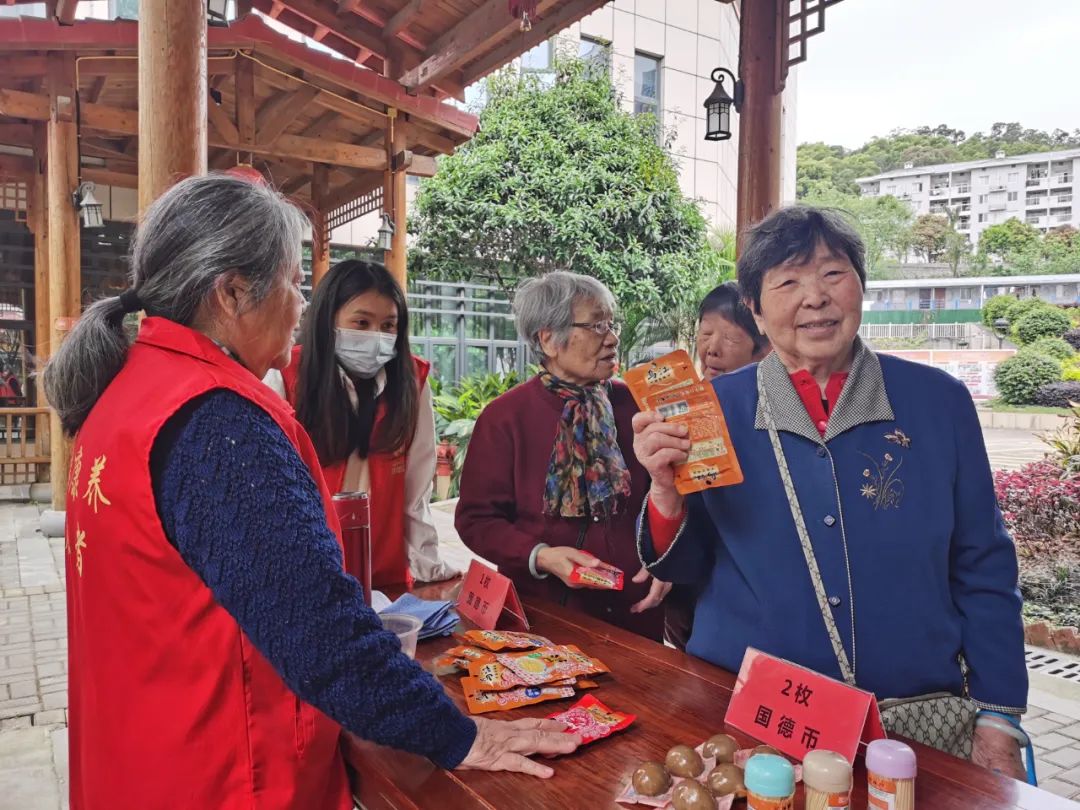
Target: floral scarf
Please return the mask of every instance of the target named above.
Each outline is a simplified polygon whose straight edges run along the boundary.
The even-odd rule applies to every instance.
[[[581,387],[564,381],[543,370],[539,376],[544,387],[565,401],[545,483],[544,514],[565,517],[610,517],[618,513],[621,502],[630,495],[630,474],[617,441],[617,432],[612,408],[608,394],[609,385],[606,381]]]

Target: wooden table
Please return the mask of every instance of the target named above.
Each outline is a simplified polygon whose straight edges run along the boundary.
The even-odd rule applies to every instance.
[[[356,771],[355,792],[367,810],[402,808],[450,810],[481,808],[504,810],[603,810],[646,806],[616,804],[615,799],[640,761],[650,759],[662,761],[667,750],[677,743],[696,745],[715,733],[728,732],[748,747],[754,745],[749,737],[724,726],[723,719],[736,678],[733,674],[672,649],[550,603],[535,602],[525,605],[533,630],[557,643],[573,643],[611,668],[599,689],[589,691],[611,708],[637,714],[638,719],[628,730],[580,749],[575,754],[551,760],[556,775],[547,781],[517,774],[464,771],[446,772],[421,758],[350,738],[345,745],[346,759]],[[1072,802],[914,743],[919,765],[916,794],[918,810],[1054,810],[1078,807]],[[484,715],[491,718],[542,717],[568,707],[577,698]],[[448,638],[420,643],[416,658],[427,667],[431,659],[458,642]],[[866,775],[861,759],[856,765],[852,810],[866,808]],[[448,676],[441,680],[456,703],[466,711],[458,676]],[[795,807],[803,807],[800,785]],[[421,594],[434,599],[438,592]]]

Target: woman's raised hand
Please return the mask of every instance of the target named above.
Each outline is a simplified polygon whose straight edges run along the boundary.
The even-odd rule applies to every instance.
[[[675,491],[675,480],[674,465],[685,462],[691,445],[686,424],[666,423],[661,415],[653,411],[636,413],[633,418],[634,440],[634,451],[638,460],[649,474],[652,481],[650,499],[664,516],[674,518],[682,511],[683,497]]]

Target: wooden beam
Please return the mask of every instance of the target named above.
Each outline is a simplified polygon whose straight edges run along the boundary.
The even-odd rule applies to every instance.
[[[279,154],[290,154],[290,156],[304,157],[315,162],[328,163],[335,165],[374,170],[383,170],[386,165],[386,154],[379,149],[350,144],[330,142],[315,138],[283,134],[277,138],[274,146],[282,150]],[[269,153],[269,149],[260,143],[259,147]]]
[[[81,172],[83,179],[88,180],[96,184],[116,187],[138,189],[138,174],[125,173],[97,167],[83,166]]]
[[[139,135],[139,114],[137,110],[129,110],[101,104],[88,103],[80,105],[80,122],[83,130],[135,136]]]
[[[330,110],[334,111],[347,118],[364,124],[370,127],[376,126],[382,128],[385,124],[385,116],[360,102],[353,102],[333,93],[322,90],[314,99],[316,104]],[[286,74],[271,71],[260,77],[263,82],[283,91],[295,91],[309,85],[302,79]]]
[[[239,143],[240,139],[239,131],[223,107],[215,102],[212,98],[207,98],[207,106],[208,120],[214,127],[217,132],[226,142],[235,144]]]
[[[57,21],[62,25],[70,25],[74,24],[76,11],[78,0],[56,0],[54,15]]]
[[[405,167],[398,165],[391,172],[392,193],[391,198],[392,205],[389,209],[394,225],[391,250],[388,256],[387,267],[403,291],[406,287],[406,263],[407,249],[406,240],[407,192]],[[405,151],[406,138],[404,131],[400,128],[394,128],[391,147],[393,155],[410,154]]]
[[[339,117],[337,113],[328,110],[324,112],[304,130],[301,134],[307,137],[319,137],[334,126],[339,122]]]
[[[321,25],[317,25],[313,34],[313,39],[318,42],[322,42],[330,32],[329,28]]]
[[[28,156],[23,156],[0,153],[0,171],[6,175],[16,176],[22,179],[29,179],[33,176],[35,169],[34,161]]]
[[[487,0],[484,4],[468,15],[453,28],[435,41],[428,50],[429,56],[419,65],[403,73],[398,81],[407,88],[414,89],[430,85],[452,70],[471,60],[496,43],[508,40],[512,41],[517,53],[522,52],[519,20],[508,15],[506,0]],[[539,0],[538,15],[542,15],[556,4],[557,0]]]
[[[558,9],[551,14],[533,22],[531,30],[517,35],[478,58],[463,74],[462,83],[467,86],[506,64],[516,57],[551,37],[588,14],[604,5],[605,0],[590,0],[581,4],[570,3]],[[541,11],[545,4],[541,3]]]
[[[407,174],[422,177],[429,177],[434,176],[437,170],[437,162],[435,157],[420,155],[412,154],[411,162],[406,168]]]
[[[395,37],[420,15],[426,6],[432,5],[432,0],[409,0],[409,2],[390,18],[383,29],[383,36],[388,39]]]
[[[254,62],[247,58],[241,58],[237,67],[235,83],[236,115],[240,143],[246,147],[254,144],[256,135]]]
[[[32,147],[34,139],[34,127],[30,124],[0,124],[0,143],[11,146],[21,146]]]
[[[296,14],[306,19],[316,26],[322,25],[357,47],[365,48],[380,56],[386,55],[386,46],[379,29],[368,22],[354,16],[350,19],[342,19],[336,14],[333,6],[325,5],[317,0],[286,0],[285,5]],[[255,0],[254,7],[263,10],[271,5],[272,0]]]
[[[337,15],[344,15],[354,12],[363,0],[337,0]]]
[[[320,88],[305,84],[295,91],[280,94],[268,102],[260,109],[256,119],[256,141],[266,144],[271,143],[304,112],[320,93]]]
[[[49,120],[49,100],[47,96],[0,88],[0,115],[30,120],[45,121]]]
[[[80,62],[79,71],[80,78],[108,76],[137,76],[139,69],[138,58],[134,56],[90,57]],[[234,56],[226,57],[207,57],[207,76],[219,76],[230,75],[235,71],[238,57]]]
[[[403,129],[409,142],[413,144],[418,144],[434,150],[442,154],[453,154],[457,144],[451,139],[436,133],[414,121],[400,122],[397,125]]]
[[[46,60],[45,56],[13,55],[0,57],[0,75],[8,79],[38,78],[46,74]]]
[[[297,175],[278,186],[280,193],[286,196],[290,196],[294,195],[310,183],[311,179],[310,175]]]
[[[109,75],[102,75],[95,78],[90,88],[87,93],[86,100],[92,103],[98,103],[108,84],[109,79]]]

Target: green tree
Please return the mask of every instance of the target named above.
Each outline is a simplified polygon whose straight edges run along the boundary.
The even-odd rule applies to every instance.
[[[660,142],[655,118],[625,113],[606,71],[591,71],[579,60],[558,61],[554,85],[545,88],[533,76],[516,77],[505,71],[488,80],[488,102],[481,113],[478,134],[452,155],[441,159],[438,174],[422,184],[416,199],[414,266],[419,274],[450,279],[482,278],[511,289],[518,279],[561,268],[590,275],[606,283],[626,312],[663,312],[677,305],[700,277],[714,274],[718,259],[706,240],[706,223],[696,204],[682,195],[673,159]]]
[[[959,214],[957,210],[947,209],[946,213],[948,228],[945,237],[945,242],[941,258],[950,266],[951,275],[955,278],[961,276],[961,266],[965,264],[970,260],[971,252],[970,242],[965,234],[959,232],[958,227]]]
[[[942,258],[948,243],[948,235],[951,229],[947,217],[939,214],[923,214],[916,219],[912,227],[912,244],[915,251],[923,256],[927,262],[935,262]]]
[[[898,256],[909,246],[913,215],[909,206],[891,195],[875,197],[862,197],[831,190],[815,193],[802,201],[808,204],[840,209],[850,214],[852,222],[862,237],[866,248],[867,273],[873,275],[880,269],[884,259],[889,253]]]
[[[982,231],[979,238],[979,250],[980,254],[1000,260],[1034,246],[1040,241],[1040,231],[1036,228],[1013,217],[1004,222],[989,227]]]

